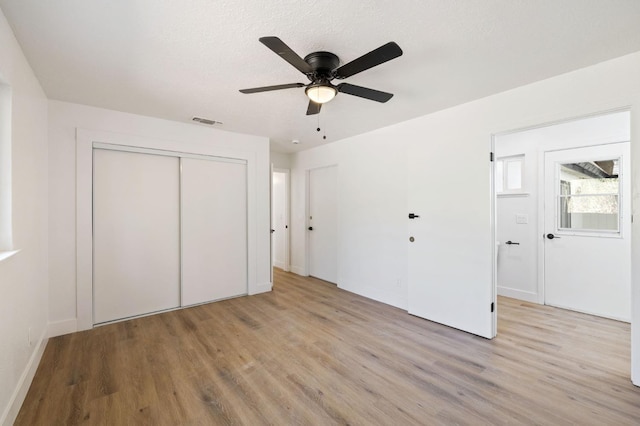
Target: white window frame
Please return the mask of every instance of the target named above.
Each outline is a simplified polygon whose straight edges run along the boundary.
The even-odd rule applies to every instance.
[[[564,228],[560,227],[560,198],[561,200],[560,188],[558,184],[560,180],[561,166],[568,163],[555,163],[554,199],[555,219],[554,227],[556,235],[579,236],[583,236],[609,238],[623,238],[622,232],[623,216],[622,204],[627,201],[623,199],[623,179],[627,179],[623,174],[623,156],[621,155],[615,158],[606,157],[591,159],[584,161],[595,161],[618,160],[619,164],[619,177],[620,177],[617,196],[618,196],[618,230],[613,230],[570,228]],[[617,195],[612,193],[610,194],[590,194],[595,196],[604,195]]]
[[[496,185],[496,194],[500,195],[509,194],[523,194],[525,191],[525,155],[523,154],[501,157],[496,159],[496,170],[498,167],[498,163],[502,164],[502,187],[499,192]],[[520,187],[518,188],[509,189],[508,173],[507,172],[509,163],[520,163]],[[496,180],[497,178],[497,172],[496,174]]]
[[[0,78],[0,262],[18,252],[13,246],[12,227],[11,156],[11,139],[12,133],[11,129],[12,121],[12,94],[11,87]]]

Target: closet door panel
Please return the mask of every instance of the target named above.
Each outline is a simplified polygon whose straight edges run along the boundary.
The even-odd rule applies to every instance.
[[[185,306],[247,294],[247,189],[246,164],[188,158],[183,158],[181,180],[182,254],[182,305]]]
[[[178,307],[180,303],[179,158],[129,152],[94,149],[94,192],[93,196],[94,228],[94,274],[93,287],[95,324]]]

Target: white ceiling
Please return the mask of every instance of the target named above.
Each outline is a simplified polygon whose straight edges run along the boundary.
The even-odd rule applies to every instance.
[[[196,115],[224,122],[217,128],[269,137],[274,151],[293,152],[359,134],[636,51],[640,51],[640,1],[636,0],[308,0],[0,0],[0,6],[49,98],[186,122]],[[247,95],[237,92],[243,88],[307,81],[306,77],[257,41],[260,36],[278,36],[301,56],[322,49],[336,53],[344,64],[389,41],[397,42],[405,52],[401,57],[344,81],[396,94],[384,105],[344,94],[324,106],[319,116],[306,116],[307,99],[302,88]],[[323,132],[316,132],[319,117]],[[300,139],[300,145],[292,145],[291,139]]]

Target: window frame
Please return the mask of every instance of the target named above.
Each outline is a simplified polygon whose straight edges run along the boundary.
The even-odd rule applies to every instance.
[[[516,154],[518,155],[513,155],[496,158],[496,186],[495,190],[497,195],[502,195],[525,194],[525,154]],[[509,183],[508,164],[510,163],[520,163],[520,187],[509,189]],[[499,174],[498,171],[498,164],[500,164],[502,168],[501,177],[501,188],[497,186]]]

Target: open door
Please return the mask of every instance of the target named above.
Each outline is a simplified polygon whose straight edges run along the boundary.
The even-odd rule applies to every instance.
[[[409,166],[408,199],[409,262],[408,269],[408,310],[411,314],[487,338],[495,338],[495,299],[493,279],[494,255],[494,239],[491,227],[491,177],[493,172],[488,149],[484,158],[461,158],[453,146],[447,147],[451,152],[449,161],[443,161],[443,157],[434,158],[431,150],[425,150],[417,145],[409,148],[408,162]],[[455,158],[460,160],[457,168]]]

